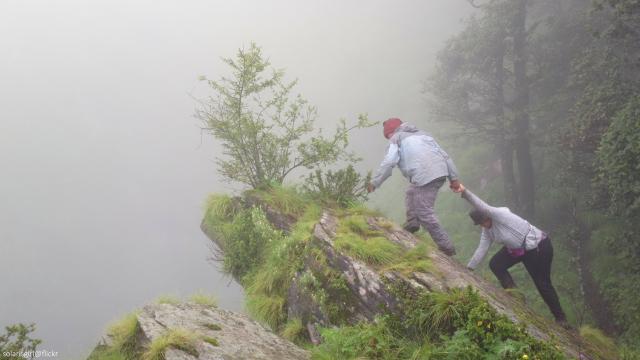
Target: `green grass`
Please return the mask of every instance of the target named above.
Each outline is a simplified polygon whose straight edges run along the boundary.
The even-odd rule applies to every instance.
[[[266,295],[258,293],[253,293],[246,298],[246,308],[250,315],[269,326],[272,330],[276,331],[284,321],[286,317],[285,297],[273,294],[271,295]]]
[[[334,241],[334,245],[336,249],[368,264],[373,265],[387,265],[393,263],[398,257],[401,252],[399,247],[383,237],[376,237],[365,239],[358,235],[352,234],[339,234]]]
[[[410,341],[394,333],[386,317],[382,317],[371,323],[360,323],[356,325],[321,329],[321,334],[324,340],[322,344],[312,349],[312,359],[317,360],[367,359],[383,359],[387,360],[406,359],[416,359],[420,351],[420,344]]]
[[[212,194],[207,197],[204,205],[205,221],[207,224],[211,225],[224,220],[228,220],[234,217],[239,210],[237,206],[235,206],[234,200],[230,196],[221,194]]]
[[[127,356],[117,349],[107,348],[108,349],[103,349],[92,352],[87,360],[127,360],[132,359]]]
[[[156,304],[165,304],[176,305],[181,303],[181,301],[179,297],[175,295],[171,294],[166,294],[164,295],[160,295],[155,301]]]
[[[261,190],[252,190],[248,191],[248,194],[257,196],[266,203],[276,209],[286,214],[297,218],[303,214],[308,203],[309,199],[298,192],[298,190],[294,187],[278,185],[275,185],[267,189]]]
[[[619,359],[618,348],[614,340],[606,336],[601,330],[592,327],[588,325],[585,325],[580,328],[580,334],[583,339],[588,343],[593,345],[593,348],[597,349],[600,353],[603,359]]]
[[[139,326],[136,312],[125,315],[124,317],[110,325],[107,330],[107,335],[111,337],[113,341],[111,348],[114,350],[113,353],[118,353],[125,357],[134,358],[136,351],[136,336]]]
[[[363,237],[374,237],[383,236],[382,232],[371,228],[368,222],[366,217],[362,215],[352,215],[340,219],[340,227],[339,232],[351,232],[359,235]]]
[[[289,320],[284,326],[281,332],[280,331],[281,336],[288,340],[297,344],[300,344],[304,342],[306,338],[306,330],[300,318],[294,318],[296,319]]]
[[[419,244],[419,245],[401,255],[398,261],[388,265],[381,270],[386,271],[394,271],[408,277],[410,274],[415,272],[430,273],[438,273],[430,259],[429,254],[430,250],[428,246],[424,244]]]
[[[396,225],[391,221],[383,218],[378,220],[378,225],[387,231],[392,231],[396,229]]]
[[[209,330],[215,331],[219,331],[223,329],[218,325],[213,323],[204,323],[203,326]]]
[[[346,208],[342,208],[334,209],[338,217],[355,216],[368,216],[379,217],[383,216],[381,212],[376,210],[372,210],[362,203],[358,203]]]
[[[196,334],[188,330],[180,328],[175,328],[167,331],[167,332],[153,340],[149,345],[147,349],[142,356],[142,360],[165,360],[165,351],[170,347],[183,351],[193,356],[197,357],[199,356],[196,345],[199,338]]]
[[[252,269],[249,275],[243,278],[242,283],[246,290],[246,302],[247,310],[258,320],[266,324],[276,332],[286,319],[285,299],[292,280],[296,273],[302,266],[305,250],[311,239],[313,228],[320,218],[322,211],[317,204],[308,204],[304,212],[291,230],[290,234],[269,243],[265,251],[265,260]]]
[[[526,296],[524,292],[518,288],[510,288],[504,290],[511,296],[524,304],[526,304]]]
[[[194,303],[205,306],[213,307],[217,307],[218,303],[217,299],[214,295],[205,293],[206,292],[200,291],[190,296],[189,300]]]
[[[401,248],[384,237],[381,232],[371,228],[366,219],[365,215],[349,215],[339,219],[340,221],[334,241],[335,248],[357,259],[372,265],[387,265],[392,263],[401,255]]]
[[[202,339],[205,342],[211,345],[216,347],[220,346],[219,341],[215,338],[207,336],[203,336]]]

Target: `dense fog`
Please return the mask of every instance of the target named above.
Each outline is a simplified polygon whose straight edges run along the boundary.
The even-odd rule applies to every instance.
[[[339,118],[355,119],[358,113],[368,113],[371,120],[383,120],[394,115],[408,121],[424,121],[428,116],[422,90],[424,81],[433,69],[436,54],[463,25],[461,21],[475,10],[465,0],[347,2],[343,1],[21,1],[3,1],[0,5],[0,161],[2,176],[0,188],[0,275],[0,325],[36,322],[36,337],[45,340],[40,348],[58,351],[64,359],[87,355],[110,321],[164,294],[189,295],[201,289],[217,295],[221,307],[242,311],[242,289],[210,262],[210,241],[199,231],[203,201],[208,193],[239,191],[239,186],[220,182],[213,160],[220,149],[209,135],[201,134],[198,120],[194,118],[195,98],[206,97],[210,90],[197,78],[202,74],[214,79],[228,73],[220,57],[233,57],[238,49],[255,41],[275,67],[286,69],[288,79],[300,79],[294,92],[300,92],[318,108],[320,127],[332,129]],[[363,167],[373,168],[383,155],[385,141],[377,127],[358,132],[352,140],[354,150],[365,157]]]

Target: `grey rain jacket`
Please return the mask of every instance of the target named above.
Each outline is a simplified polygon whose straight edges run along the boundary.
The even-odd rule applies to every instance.
[[[372,180],[372,184],[377,188],[391,175],[393,168],[397,165],[404,176],[413,184],[417,186],[422,186],[438,178],[447,177],[452,181],[458,179],[457,169],[449,156],[428,133],[424,132],[409,124],[403,123],[398,127],[389,140],[389,144],[386,155]]]

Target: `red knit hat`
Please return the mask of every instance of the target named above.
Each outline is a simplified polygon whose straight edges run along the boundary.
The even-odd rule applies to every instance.
[[[383,122],[383,131],[385,138],[389,139],[394,132],[402,123],[402,121],[398,118],[391,118]]]

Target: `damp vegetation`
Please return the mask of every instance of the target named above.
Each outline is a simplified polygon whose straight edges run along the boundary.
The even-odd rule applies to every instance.
[[[559,359],[566,358],[552,342],[541,342],[528,335],[524,327],[513,323],[504,316],[499,314],[471,288],[453,290],[447,293],[431,293],[421,292],[408,297],[400,294],[412,293],[406,289],[395,289],[403,299],[404,316],[385,315],[379,316],[374,322],[364,323],[336,328],[326,328],[322,330],[323,343],[312,350],[312,358],[317,360],[366,358],[375,359]]]
[[[181,302],[180,298],[176,295],[172,294],[163,294],[165,295],[160,295],[155,301],[156,304],[163,304],[176,305],[180,303]]]
[[[109,326],[106,333],[111,340],[111,346],[100,346],[96,348],[89,358],[89,360],[128,360],[137,359],[139,355],[136,340],[136,335],[138,331],[139,325],[137,317],[137,313],[133,312],[124,316]]]
[[[321,218],[323,210],[334,214],[340,220],[333,246],[342,253],[384,271],[391,271],[406,275],[414,271],[433,272],[428,255],[431,250],[425,243],[408,252],[387,239],[384,232],[392,228],[389,221],[382,222],[383,226],[373,226],[368,222],[381,215],[358,203],[351,203],[346,208],[335,202],[319,202],[309,194],[292,187],[275,186],[271,188],[247,191],[241,199],[218,195],[211,195],[205,204],[203,226],[216,235],[224,251],[222,259],[223,269],[240,281],[246,291],[246,307],[251,315],[276,331],[282,332],[287,322],[287,294],[294,278],[299,275],[300,286],[317,303],[333,322],[338,324],[344,322],[350,299],[350,292],[343,275],[330,267],[323,251],[312,241],[314,228]],[[274,209],[289,216],[293,219],[288,232],[275,229],[265,214],[264,206]],[[247,198],[260,198],[260,204],[242,208],[242,202]]]
[[[210,307],[217,307],[218,303],[217,299],[214,295],[201,291],[199,291],[189,297],[189,301],[199,305]]]
[[[252,316],[285,338],[311,349],[313,359],[373,358],[378,359],[461,359],[489,358],[502,359],[565,359],[561,346],[553,341],[542,342],[528,334],[526,323],[529,319],[523,315],[521,323],[515,323],[498,312],[472,288],[430,292],[408,288],[392,282],[388,284],[401,312],[381,311],[373,322],[354,321],[353,293],[344,274],[333,267],[313,231],[325,213],[331,214],[337,221],[332,246],[338,253],[365,264],[380,274],[391,273],[408,279],[417,272],[440,276],[429,255],[434,249],[429,238],[423,234],[415,247],[407,249],[388,239],[390,232],[399,231],[396,225],[361,205],[333,206],[315,201],[297,189],[276,187],[272,189],[252,190],[249,196],[259,196],[262,202],[247,204],[243,197],[210,196],[205,209],[204,230],[215,234],[224,252],[223,262],[225,269],[239,280],[246,290],[246,307]],[[323,342],[316,347],[311,344],[305,320],[297,317],[288,318],[289,289],[293,286],[312,300],[326,317],[326,326],[319,329]],[[291,216],[291,221],[282,229],[276,229],[265,213],[266,206]],[[276,194],[286,194],[286,200],[276,200]]]

